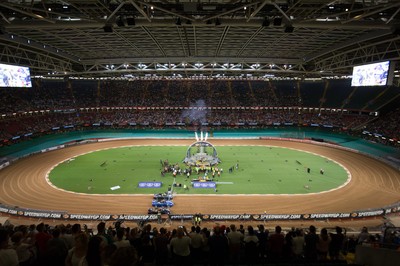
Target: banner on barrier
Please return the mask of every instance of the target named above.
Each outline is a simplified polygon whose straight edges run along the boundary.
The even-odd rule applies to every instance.
[[[314,220],[337,219],[359,219],[371,217],[376,217],[391,213],[400,212],[400,203],[398,203],[385,208],[365,211],[359,211],[348,213],[321,213],[299,214],[270,214],[266,213],[262,214],[201,214],[202,220],[218,220],[233,221],[237,220],[242,221],[262,221],[285,220]],[[146,221],[152,221],[157,220],[157,215],[153,214],[139,215],[122,214],[118,215],[100,214],[72,214],[60,211],[47,211],[24,209],[0,204],[0,213],[4,213],[19,216],[40,218],[59,219],[82,220],[96,220],[100,221],[115,220]],[[192,214],[170,214],[168,219],[175,220],[192,220],[194,215]]]
[[[193,189],[194,188],[214,188],[216,187],[216,183],[214,182],[192,182]]]
[[[162,182],[155,182],[150,181],[146,182],[139,182],[138,185],[139,188],[160,188],[162,186]]]

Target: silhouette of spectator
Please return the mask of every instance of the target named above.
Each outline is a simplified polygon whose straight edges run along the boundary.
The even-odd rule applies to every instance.
[[[299,229],[297,229],[294,231],[294,235],[292,239],[292,250],[295,260],[300,260],[303,258],[304,252],[305,239],[304,238],[303,231]]]
[[[101,252],[101,256],[103,265],[109,265],[111,263],[112,255],[116,252],[117,248],[114,244],[109,244],[111,245],[106,245],[102,248]]]
[[[268,230],[265,230],[264,225],[260,224],[259,226],[258,224],[258,231],[256,234],[257,237],[259,241],[259,246],[258,244],[259,251],[259,255],[262,259],[266,258],[267,253],[267,249],[268,235],[269,234]]]
[[[106,226],[105,222],[100,222],[97,226],[97,236],[98,236],[102,237],[106,244],[112,244],[113,242],[113,238],[109,235],[111,234],[107,234],[106,230]]]
[[[245,255],[246,262],[250,264],[254,264],[258,262],[259,250],[258,246],[259,242],[259,240],[255,233],[254,229],[253,227],[249,225],[247,229],[248,234],[243,238]]]
[[[230,227],[230,231],[227,235],[229,246],[229,255],[230,263],[234,264],[238,264],[241,260],[240,256],[241,250],[241,245],[244,238],[244,236],[241,232],[237,231],[235,224],[231,224]]]
[[[153,240],[155,252],[155,261],[156,265],[164,265],[168,263],[168,257],[169,253],[168,249],[169,241],[167,234],[167,230],[166,229],[162,227],[159,231],[160,233],[156,236],[155,236]]]
[[[70,225],[66,226],[63,224],[57,226],[60,230],[60,239],[63,239],[65,242],[67,246],[68,250],[72,248],[73,247],[74,239],[71,233],[71,229]]]
[[[129,240],[126,239],[126,234],[125,236],[126,231],[125,228],[119,228],[118,230],[117,228],[116,239],[113,243],[117,248],[123,247],[130,246],[130,244]]]
[[[282,233],[282,229],[279,225],[275,227],[275,232],[269,236],[268,244],[268,248],[270,255],[272,261],[277,261],[281,259],[282,258],[284,242],[284,234]]]
[[[191,239],[191,254],[192,262],[195,263],[199,263],[201,259],[202,255],[203,238],[201,234],[200,235],[201,230],[200,226],[192,226],[189,235]]]
[[[88,235],[82,232],[79,233],[74,235],[74,242],[73,246],[68,252],[65,262],[65,266],[78,266],[82,265],[86,255],[88,247],[88,243],[89,239]]]
[[[306,234],[304,238],[305,240],[305,247],[304,251],[305,259],[309,261],[310,262],[315,262],[317,259],[317,244],[319,240],[317,233],[316,235],[316,230],[315,226],[311,225],[309,228],[309,230],[308,234]]]
[[[137,252],[135,248],[131,246],[125,246],[117,249],[112,255],[108,265],[111,266],[133,266],[138,265],[139,261],[139,258]]]
[[[46,253],[45,257],[44,262],[45,265],[54,266],[62,266],[65,264],[65,260],[68,253],[68,248],[66,243],[65,240],[60,238],[61,230],[57,227],[53,229],[52,234],[52,238],[47,241],[46,246]]]
[[[21,266],[25,266],[30,264],[32,259],[34,258],[33,247],[31,244],[24,243],[24,237],[23,232],[19,231],[16,231],[11,237],[12,244],[12,248],[16,250],[18,257],[19,265]]]
[[[155,235],[151,230],[151,225],[150,224],[146,225],[145,230],[142,232],[141,239],[142,240],[141,247],[139,254],[141,258],[141,262],[144,263],[151,263],[151,265],[154,261],[154,247],[152,241],[152,237],[153,239]]]
[[[340,256],[340,252],[342,249],[344,241],[344,236],[342,232],[343,231],[341,227],[337,226],[335,229],[336,233],[332,233],[330,234],[331,240],[329,247],[329,255],[332,261],[333,260],[339,260]]]
[[[0,265],[18,266],[19,264],[17,252],[9,246],[9,235],[8,231],[4,229],[0,229]]]
[[[210,257],[210,250],[209,241],[211,233],[210,232],[207,228],[204,227],[201,231],[201,234],[203,238],[202,240],[203,244],[202,248],[203,260],[203,264],[207,265],[208,263],[209,265]]]
[[[138,251],[139,256],[140,258],[142,247],[142,241],[139,232],[139,230],[136,226],[134,229],[133,227],[131,231],[130,232],[129,241],[132,246]]]
[[[50,234],[45,231],[45,224],[43,223],[41,223],[36,226],[37,233],[38,232],[35,236],[35,243],[37,247],[37,253],[38,251],[37,257],[38,255],[38,259],[41,263],[42,260],[45,256],[47,249],[47,243],[52,237]]]
[[[323,228],[320,233],[318,242],[317,246],[318,256],[318,260],[327,260],[327,257],[331,240],[331,239],[326,228]]]
[[[183,228],[178,228],[177,230],[176,237],[171,238],[170,244],[171,252],[173,252],[175,261],[175,265],[179,266],[184,265],[190,265],[190,246],[191,240],[189,236],[187,236],[186,230],[183,226]]]
[[[240,224],[239,227],[238,231],[244,235],[245,234],[245,230],[243,224]]]
[[[208,241],[208,242],[210,249],[210,265],[225,265],[226,261],[226,258],[228,254],[228,240],[222,231],[220,227],[221,226],[215,226],[213,232]]]
[[[352,253],[354,255],[356,248],[357,244],[357,240],[355,236],[354,235],[350,235],[345,241],[345,244],[346,250],[348,253]]]
[[[293,256],[293,238],[295,235],[294,227],[293,229],[286,233],[285,238],[283,249],[283,257],[288,260],[290,260]]]
[[[105,239],[99,235],[95,235],[90,238],[88,244],[87,252],[84,260],[83,263],[84,266],[102,266],[104,261],[103,262],[102,254],[103,250],[107,244]]]
[[[369,235],[368,229],[367,227],[363,227],[359,235],[358,236],[357,242],[358,244],[362,244],[363,242],[367,241],[367,238],[368,240],[370,233]]]
[[[71,228],[71,234],[73,238],[77,235],[81,233],[82,231],[82,229],[81,224],[76,223],[72,225]],[[87,229],[87,225],[86,227],[85,225],[86,231]],[[87,231],[85,233],[89,233]]]

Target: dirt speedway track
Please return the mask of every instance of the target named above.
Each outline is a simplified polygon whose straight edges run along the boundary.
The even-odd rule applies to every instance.
[[[293,148],[313,152],[327,157],[343,165],[350,171],[352,178],[349,184],[335,191],[318,194],[293,196],[287,195],[267,195],[255,196],[237,195],[175,196],[174,201],[175,205],[172,209],[174,214],[191,214],[199,212],[206,214],[225,214],[262,213],[266,211],[271,214],[347,212],[382,207],[400,201],[400,172],[384,163],[363,155],[335,148],[297,142],[270,140],[239,140],[213,139],[209,141],[217,148],[222,145],[267,145]],[[49,170],[58,163],[71,157],[91,151],[111,147],[135,145],[190,145],[193,140],[149,139],[133,139],[110,141],[71,147],[45,153],[22,159],[0,171],[0,202],[7,205],[40,210],[55,210],[78,214],[146,214],[152,199],[152,195],[140,196],[136,195],[126,196],[113,195],[109,196],[84,195],[61,191],[48,184],[45,177]]]

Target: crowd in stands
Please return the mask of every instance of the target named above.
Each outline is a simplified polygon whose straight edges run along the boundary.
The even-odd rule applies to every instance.
[[[95,81],[60,81],[35,79],[33,88],[0,90],[0,127],[0,140],[21,141],[18,137],[33,133],[49,133],[53,128],[71,126],[76,130],[86,127],[104,125],[110,128],[123,128],[129,126],[152,128],[171,127],[193,127],[206,126],[216,128],[236,127],[253,128],[284,126],[325,126],[345,131],[366,129],[373,133],[378,133],[387,139],[386,143],[400,146],[399,113],[398,109],[381,118],[369,115],[371,107],[386,105],[381,99],[389,100],[384,95],[395,95],[397,87],[389,87],[381,93],[374,91],[361,98],[352,97],[353,94],[361,95],[362,91],[354,89],[343,81],[331,82],[307,83],[301,84],[296,81],[286,81],[276,82],[239,80],[235,81],[219,80],[146,80],[124,81],[109,80]],[[338,102],[334,95],[338,95],[342,98]],[[360,103],[359,99],[365,102]]]
[[[122,107],[137,106],[174,106],[192,106],[201,105],[213,107],[222,106],[238,106],[247,107],[256,106],[279,107],[311,107],[332,108],[343,108],[351,110],[354,99],[350,98],[344,103],[336,103],[335,99],[329,99],[321,95],[317,98],[313,95],[315,88],[311,87],[309,91],[306,86],[299,86],[295,81],[290,81],[276,83],[261,81],[237,81],[215,80],[188,80],[182,81],[168,80],[102,81],[56,81],[34,80],[34,87],[25,89],[0,89],[0,97],[2,104],[0,108],[1,114],[25,111],[78,108],[87,107],[118,106]],[[348,85],[341,89],[346,96],[350,97],[352,90]],[[333,84],[325,90],[336,92],[337,88]],[[325,88],[325,83],[320,83],[319,87]]]
[[[392,145],[396,145],[395,140],[400,141],[400,120],[399,122],[400,114],[400,107],[384,115],[384,119],[377,119],[366,125],[364,129],[371,134],[365,134],[365,137],[370,139],[376,141],[386,144]],[[377,137],[374,133],[379,135]],[[382,138],[381,136],[385,137],[387,138]],[[387,136],[392,136],[390,137]]]
[[[46,134],[50,134],[68,130],[127,128],[133,129],[138,128],[151,128],[155,129],[166,128],[257,128],[295,126],[308,127],[312,124],[319,127],[328,126],[335,130],[346,131],[353,125],[357,125],[370,119],[368,115],[344,114],[339,115],[330,113],[322,114],[309,113],[299,114],[293,110],[232,110],[230,109],[222,110],[113,110],[103,110],[60,112],[54,112],[24,115],[16,116],[11,119],[0,119],[0,125],[2,129],[0,132],[0,140],[6,140],[12,142],[16,142],[34,136]],[[19,138],[13,140],[17,135]]]
[[[29,265],[38,266],[107,266],[160,265],[283,265],[324,265],[329,261],[344,264],[351,264],[357,245],[364,245],[378,247],[386,242],[391,241],[391,249],[400,248],[400,238],[397,234],[392,238],[385,238],[380,234],[370,234],[365,226],[360,233],[348,235],[345,230],[340,227],[333,229],[322,228],[318,233],[314,225],[306,229],[294,228],[283,230],[279,225],[269,231],[262,223],[256,226],[248,225],[217,225],[212,228],[202,227],[193,225],[189,230],[183,226],[172,228],[163,227],[146,223],[131,228],[125,225],[123,221],[117,221],[107,227],[105,222],[99,222],[96,228],[92,229],[78,223],[74,224],[51,226],[43,223],[29,225],[0,225],[0,265],[5,266]]]

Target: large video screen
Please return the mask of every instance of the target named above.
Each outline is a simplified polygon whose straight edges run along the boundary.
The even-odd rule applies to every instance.
[[[29,67],[16,66],[14,65],[0,64],[0,87],[32,87],[31,79],[30,75],[30,71]]]
[[[385,61],[383,62],[375,63],[371,64],[356,66],[353,68],[353,72],[351,86],[381,86],[390,85],[390,61]]]

